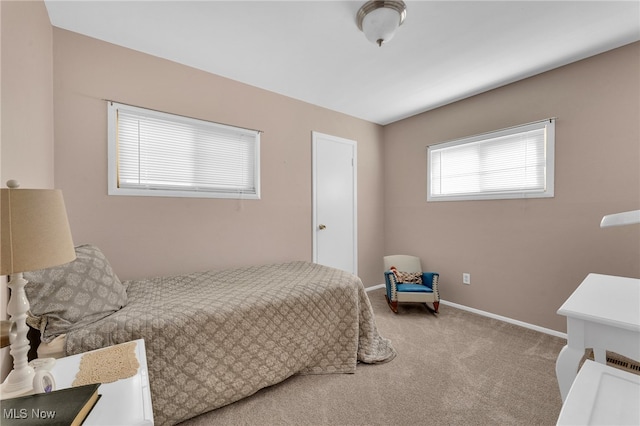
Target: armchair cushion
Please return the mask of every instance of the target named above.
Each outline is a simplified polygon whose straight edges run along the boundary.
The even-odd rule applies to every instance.
[[[414,292],[431,293],[433,292],[432,288],[428,287],[423,284],[409,283],[398,283],[396,291],[399,292]]]

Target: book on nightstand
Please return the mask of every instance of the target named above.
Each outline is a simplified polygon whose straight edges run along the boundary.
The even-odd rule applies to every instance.
[[[0,423],[4,426],[15,425],[28,426],[35,425],[58,426],[77,426],[81,425],[99,399],[98,389],[100,383],[80,386],[57,390],[47,393],[36,394],[13,398],[0,401],[1,412]]]

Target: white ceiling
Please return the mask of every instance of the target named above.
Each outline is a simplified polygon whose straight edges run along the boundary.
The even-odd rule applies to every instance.
[[[75,1],[45,0],[52,25],[170,60],[373,122],[386,124],[564,65],[635,41],[640,40],[640,1],[407,1],[407,18],[392,41],[380,47],[369,42],[356,26],[356,12],[365,1]]]

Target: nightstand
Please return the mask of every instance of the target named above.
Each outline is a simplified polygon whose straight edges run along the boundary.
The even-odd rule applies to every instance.
[[[83,424],[87,426],[96,425],[110,426],[117,425],[154,425],[153,415],[144,340],[136,340],[135,353],[140,366],[134,376],[109,383],[102,384],[99,389],[100,398]],[[56,383],[56,389],[70,388],[79,369],[82,356],[89,353],[94,353],[109,348],[105,348],[80,354],[57,359],[55,365],[51,370]]]

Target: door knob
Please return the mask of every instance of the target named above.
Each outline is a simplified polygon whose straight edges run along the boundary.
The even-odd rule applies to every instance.
[[[326,226],[324,224],[320,224],[319,227],[320,230],[322,230],[326,229]]]

